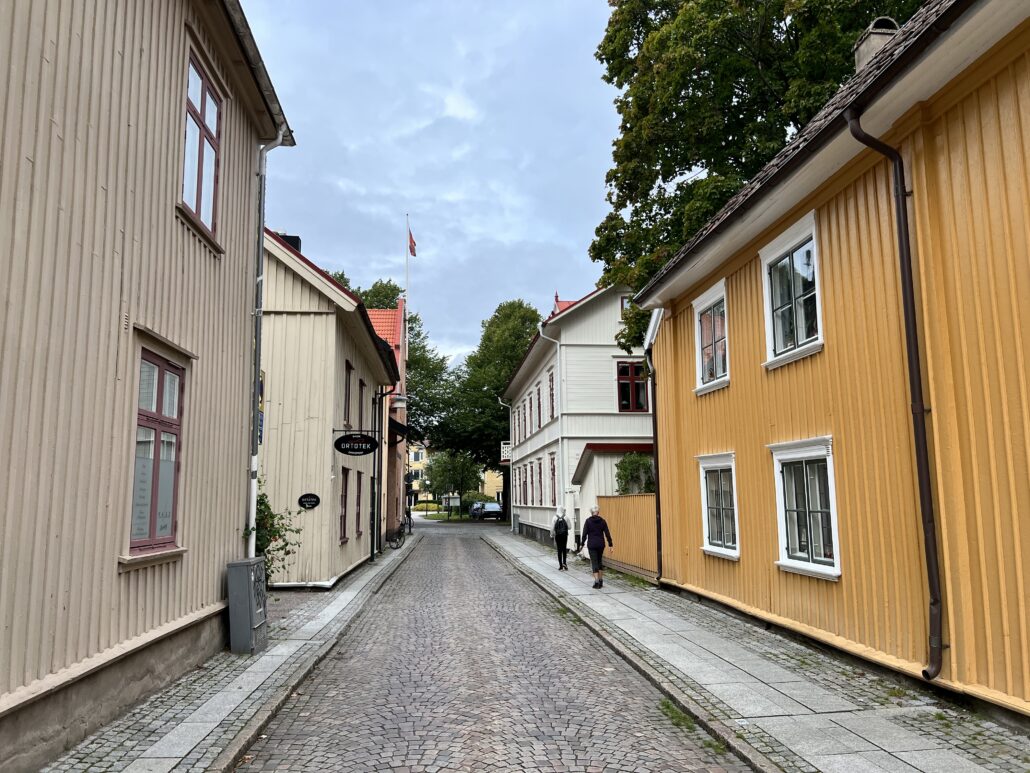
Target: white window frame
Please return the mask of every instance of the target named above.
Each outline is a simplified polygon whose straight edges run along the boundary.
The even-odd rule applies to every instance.
[[[726,301],[726,290],[725,277],[694,300],[691,305],[692,309],[695,344],[695,366],[696,386],[693,393],[699,396],[728,386],[730,382],[730,363],[729,318],[728,305]],[[724,321],[726,337],[726,375],[704,384],[702,374],[703,368],[701,348],[700,314],[721,300],[723,301],[725,317]]]
[[[701,455],[696,457],[699,465],[699,477],[701,489],[701,513],[704,539],[704,543],[701,549],[707,555],[739,562],[740,556],[739,499],[737,489],[737,477],[734,452],[717,454]],[[710,544],[706,472],[712,470],[729,468],[731,472],[734,510],[734,525],[736,537],[736,547],[732,549]]]
[[[766,361],[762,364],[768,371],[822,351],[824,344],[825,331],[823,317],[823,290],[821,282],[821,258],[817,234],[815,213],[813,209],[759,251],[763,286],[764,315],[766,338]],[[816,308],[818,333],[816,338],[779,355],[775,354],[771,288],[769,273],[770,265],[783,257],[785,253],[805,241],[811,237],[813,246]]]
[[[832,444],[832,439],[829,435],[810,439],[772,444],[767,446],[772,453],[776,494],[777,530],[779,537],[779,559],[776,563],[780,570],[838,582],[841,574],[840,539]],[[784,463],[811,459],[825,459],[826,464],[834,561],[832,566],[793,559],[789,556],[782,468]]]

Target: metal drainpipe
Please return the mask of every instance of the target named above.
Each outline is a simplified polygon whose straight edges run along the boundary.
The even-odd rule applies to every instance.
[[[942,604],[939,562],[926,426],[926,414],[930,411],[923,404],[923,391],[907,205],[907,192],[903,159],[897,149],[869,135],[861,128],[859,112],[850,107],[844,114],[853,137],[861,143],[889,159],[893,164],[894,193],[908,370],[916,463],[929,597],[929,662],[922,672],[924,679],[931,680],[939,675],[942,665]]]
[[[652,357],[652,351],[649,347],[645,352],[645,357],[649,368],[651,384],[652,414],[653,458],[655,492],[656,526],[656,548],[657,552],[656,561],[656,582],[661,580],[663,569],[662,546],[662,531],[661,504],[658,447],[658,420],[657,379]]]
[[[378,545],[380,537],[381,515],[381,508],[383,495],[382,476],[382,463],[384,448],[389,443],[389,428],[384,431],[383,425],[386,414],[385,407],[385,398],[395,393],[397,388],[395,384],[388,392],[382,387],[377,388],[378,396],[374,401],[374,431],[379,437],[379,443],[375,453],[373,481],[376,487],[376,495],[372,502],[373,507],[370,516],[370,563],[374,563]]]
[[[558,411],[558,434],[559,475],[562,488],[562,493],[560,504],[563,510],[567,510],[565,492],[566,494],[565,455],[563,451],[563,441],[564,437],[563,428],[564,405],[563,400],[563,372],[561,356],[561,344],[559,339],[555,339],[545,335],[543,331],[546,323],[541,321],[538,326],[538,332],[540,337],[556,344],[557,358],[557,372],[559,388]],[[574,524],[574,537],[578,540],[580,531],[578,517]]]
[[[253,342],[254,346],[252,392],[252,407],[251,455],[247,525],[248,536],[246,553],[248,558],[256,557],[256,516],[258,492],[259,414],[262,334],[263,285],[263,259],[264,219],[266,179],[266,158],[269,151],[281,145],[285,135],[285,125],[279,125],[276,138],[259,149],[257,169],[258,183],[258,222],[256,246],[256,267],[254,324]]]

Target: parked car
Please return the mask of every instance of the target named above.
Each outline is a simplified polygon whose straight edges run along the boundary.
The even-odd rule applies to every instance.
[[[496,518],[500,521],[503,517],[503,510],[500,504],[495,502],[486,502],[483,506],[479,513],[478,517],[481,521],[487,518]]]
[[[477,518],[481,515],[483,508],[484,502],[473,502],[469,509],[469,516],[473,518]]]

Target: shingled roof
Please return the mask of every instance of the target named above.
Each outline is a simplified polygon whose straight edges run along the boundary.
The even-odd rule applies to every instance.
[[[747,210],[759,202],[817,151],[847,128],[844,112],[852,107],[860,112],[916,61],[977,0],[928,0],[873,58],[844,84],[807,125],[761,170],[663,266],[635,298],[635,302],[642,304],[673,276],[709,238],[726,227]]]

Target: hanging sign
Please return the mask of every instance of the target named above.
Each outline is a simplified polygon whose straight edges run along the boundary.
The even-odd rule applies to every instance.
[[[320,498],[317,494],[311,493],[307,493],[300,496],[298,500],[298,504],[302,509],[309,510],[317,507],[320,503]]]
[[[342,454],[353,456],[358,456],[367,455],[375,452],[379,444],[375,438],[367,434],[355,433],[341,435],[333,443],[335,449]]]

